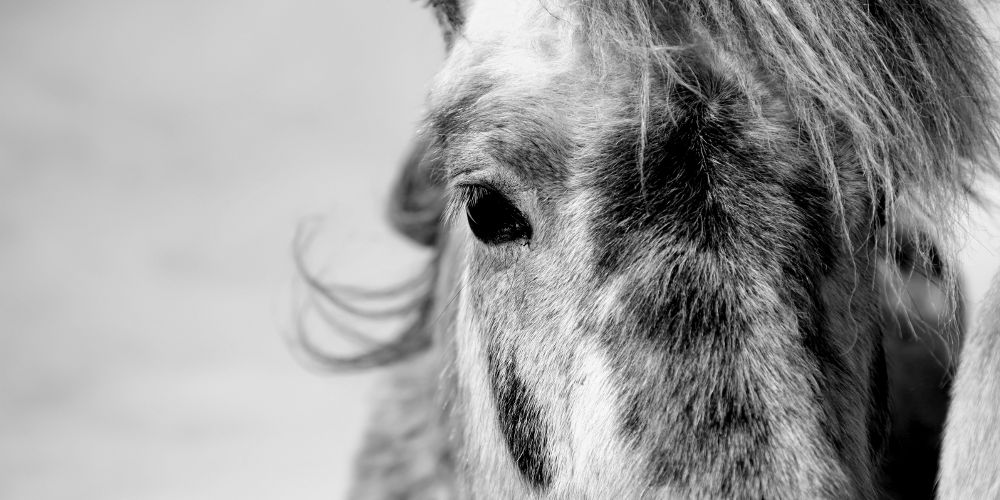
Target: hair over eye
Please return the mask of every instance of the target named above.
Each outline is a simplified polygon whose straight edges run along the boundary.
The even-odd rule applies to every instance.
[[[530,241],[532,234],[532,228],[524,214],[514,206],[508,198],[494,189],[486,186],[477,185],[467,187],[466,200],[466,213],[469,227],[475,237],[485,244],[490,245],[499,245],[510,242],[519,241],[526,244]]]

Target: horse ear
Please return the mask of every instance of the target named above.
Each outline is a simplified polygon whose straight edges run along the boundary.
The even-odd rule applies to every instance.
[[[454,37],[456,33],[461,28],[464,18],[460,0],[428,0],[428,4],[433,10],[441,30],[447,48],[450,49]]]
[[[440,158],[430,150],[430,141],[421,138],[412,148],[402,167],[392,191],[388,209],[389,221],[396,230],[416,243],[426,246],[433,246],[437,241],[445,205],[444,184],[435,178],[436,172],[440,172],[439,166]]]

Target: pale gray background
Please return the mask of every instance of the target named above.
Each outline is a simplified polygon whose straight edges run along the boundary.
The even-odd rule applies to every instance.
[[[400,0],[27,0],[0,2],[0,499],[326,499],[342,497],[373,376],[319,376],[296,364],[282,338],[291,326],[291,240],[297,221],[317,212],[327,216],[314,260],[328,275],[358,283],[388,283],[414,269],[422,254],[389,235],[381,219],[388,186],[419,117],[427,84],[444,54],[433,20],[416,2]],[[976,231],[973,286],[983,286],[995,261],[995,239]]]
[[[291,240],[298,219],[316,212],[330,217],[323,228],[328,270],[348,280],[386,283],[414,268],[393,255],[415,253],[384,230],[382,204],[420,114],[427,85],[444,54],[434,19],[417,1],[397,0],[26,0],[0,2],[0,498],[13,500],[76,499],[328,499],[343,497],[352,450],[357,444],[372,376],[320,376],[299,366],[281,336],[290,326]]]

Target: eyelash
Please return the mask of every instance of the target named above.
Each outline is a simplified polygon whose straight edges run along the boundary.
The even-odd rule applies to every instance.
[[[512,242],[530,243],[533,232],[532,228],[525,214],[518,209],[512,201],[492,186],[481,184],[467,184],[458,186],[453,207],[449,211],[453,221],[464,210],[469,228],[477,239],[486,245],[497,246]]]

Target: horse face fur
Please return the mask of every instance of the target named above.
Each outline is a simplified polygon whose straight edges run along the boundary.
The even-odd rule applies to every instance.
[[[875,282],[876,200],[848,147],[838,157],[840,200],[835,199],[807,137],[801,133],[786,104],[787,96],[729,54],[695,41],[672,55],[672,65],[641,74],[630,62],[599,58],[572,24],[572,13],[547,9],[537,2],[478,1],[467,6],[461,37],[453,37],[449,59],[433,90],[428,125],[450,187],[450,240],[461,263],[453,338],[467,488],[481,495],[542,494],[561,496],[662,493],[717,496],[805,496],[872,495],[875,452],[870,444],[883,422],[884,376],[879,355],[880,301],[870,283]],[[498,242],[482,238],[468,227],[474,193],[485,188],[530,224],[530,237]]]
[[[912,460],[897,431],[941,412],[904,414],[884,447],[888,393],[899,394],[893,412],[923,398],[902,376],[935,356],[910,351],[906,339],[938,334],[951,327],[910,321],[940,307],[901,300],[908,287],[947,292],[957,286],[938,250],[946,247],[953,214],[977,175],[996,176],[992,70],[981,32],[961,3],[945,0],[778,2],[751,0],[431,0],[448,47],[449,57],[433,86],[424,132],[395,189],[389,216],[401,233],[436,250],[425,274],[380,297],[412,290],[419,298],[398,313],[414,317],[398,339],[355,357],[316,356],[335,368],[361,368],[401,361],[360,459],[354,497],[597,498],[695,497],[806,498],[874,497],[895,476],[910,484],[907,468],[879,467],[880,450]],[[355,290],[316,286],[324,298],[345,313],[366,316],[348,302]],[[923,464],[936,468],[935,449]],[[923,372],[947,375],[949,367]]]

